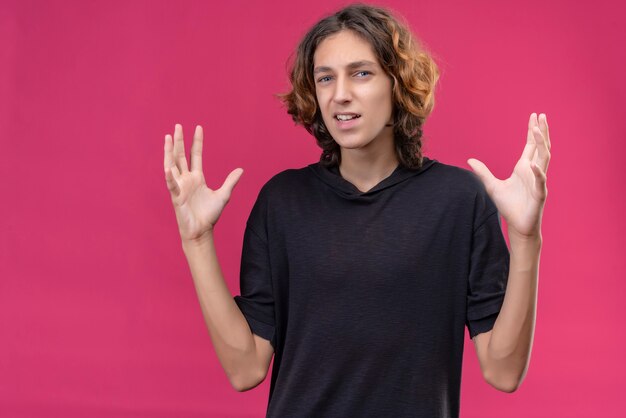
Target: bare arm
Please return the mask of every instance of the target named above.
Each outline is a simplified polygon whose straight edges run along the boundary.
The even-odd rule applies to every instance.
[[[535,326],[536,314],[539,261],[541,246],[541,238],[518,238],[510,234],[511,254],[510,266],[507,287],[502,308],[491,331],[479,334],[474,337],[475,346],[482,372],[486,381],[497,389],[509,393],[515,391],[524,379],[528,369],[532,347]]]
[[[183,242],[183,249],[188,261],[202,311],[216,354],[232,385],[237,391],[244,391],[254,388],[265,379],[273,353],[273,348],[268,341],[252,333],[244,316],[235,302],[225,283],[216,254],[212,231],[205,239],[195,242]]]
[[[225,283],[216,254],[213,237],[213,229],[230,198],[233,189],[243,173],[243,169],[235,169],[228,176],[221,188],[213,190],[207,187],[203,174],[202,161],[203,132],[201,127],[197,125],[191,150],[191,171],[188,167],[184,151],[182,125],[176,124],[173,141],[171,135],[166,135],[164,149],[164,167],[166,183],[171,196],[181,238],[183,250],[187,258],[205,321],[218,358],[232,385],[238,391],[248,390],[256,386],[265,378],[273,352],[270,342],[253,334],[244,316],[236,304]]]
[[[542,243],[541,226],[542,215],[547,195],[547,172],[551,155],[551,144],[546,114],[532,113],[529,120],[526,144],[521,157],[515,167],[511,177],[504,181],[496,179],[483,163],[474,159],[467,160],[483,182],[487,191],[506,221],[511,249],[510,267],[507,286],[502,308],[491,331],[477,335],[474,340],[478,357],[485,380],[497,389],[507,392],[513,392],[518,388],[527,373],[533,342],[536,312],[539,263]]]

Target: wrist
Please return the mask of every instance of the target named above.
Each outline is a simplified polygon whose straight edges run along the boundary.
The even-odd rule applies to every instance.
[[[518,234],[514,232],[509,232],[509,240],[511,255],[513,257],[535,257],[540,254],[542,246],[542,238],[541,233],[529,235]]]
[[[537,231],[530,234],[523,234],[519,233],[513,229],[509,228],[508,233],[510,243],[514,241],[523,244],[541,244],[542,240],[542,235],[540,230]]]
[[[184,251],[192,251],[199,248],[203,248],[213,243],[213,231],[212,228],[201,235],[197,237],[189,239],[181,239],[181,243]]]

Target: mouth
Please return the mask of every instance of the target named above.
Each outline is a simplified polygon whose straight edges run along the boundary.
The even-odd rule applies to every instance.
[[[337,113],[332,116],[338,121],[343,122],[352,120],[360,118],[361,116],[360,114],[352,113]]]
[[[353,128],[359,124],[361,116],[360,114],[344,113],[339,113],[332,116],[335,120],[335,125],[337,129],[343,130],[347,130]]]

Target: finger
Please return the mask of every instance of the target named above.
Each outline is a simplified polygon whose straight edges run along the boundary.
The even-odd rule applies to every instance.
[[[180,190],[172,172],[173,171],[171,167],[167,167],[166,169],[165,167],[165,176],[168,189],[174,196],[178,195]]]
[[[178,188],[180,191],[180,187],[182,179],[181,174],[177,166],[176,165],[172,165],[170,169],[171,173]]]
[[[238,182],[241,177],[243,173],[243,168],[237,168],[230,173],[227,177],[222,185],[219,190],[226,193],[226,199],[229,199],[233,189]]]
[[[164,154],[164,168],[167,168],[174,164],[173,162],[172,151],[173,146],[171,137],[168,133],[168,135],[165,135]]]
[[[535,125],[536,117],[536,113],[531,113],[528,123],[527,140],[526,145],[522,154],[522,158],[524,158],[528,160],[532,160],[536,147],[534,136],[532,132],[533,128]]]
[[[534,161],[542,170],[544,173],[547,172],[550,156],[545,139],[538,126],[533,128],[533,133],[537,146],[537,157]]]
[[[202,159],[203,137],[203,132],[202,128],[199,124],[195,130],[193,142],[191,150],[191,171],[197,171],[202,173]]]
[[[174,158],[178,167],[180,172],[183,173],[189,172],[184,150],[183,133],[182,127],[179,123],[175,125],[174,140]]]
[[[486,189],[490,191],[493,186],[493,182],[497,180],[496,178],[487,167],[485,164],[478,160],[473,158],[471,158],[466,161],[471,167],[476,175],[478,176],[485,186]]]
[[[547,177],[544,171],[536,164],[533,161],[531,164],[531,168],[535,176],[536,181],[535,184],[537,190],[544,199],[547,191],[546,187]]]
[[[172,173],[172,168],[176,167],[173,161],[172,154],[172,139],[170,135],[165,135],[164,156],[164,168],[166,181],[168,189],[171,193],[178,194],[179,189],[177,184]]]
[[[552,149],[551,148],[551,145],[549,132],[549,128],[547,122],[547,115],[543,114],[539,114],[539,125],[541,129],[541,131],[547,143],[548,150]]]

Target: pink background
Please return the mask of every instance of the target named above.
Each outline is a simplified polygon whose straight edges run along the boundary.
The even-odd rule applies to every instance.
[[[238,393],[230,386],[212,347],[181,246],[173,210],[163,176],[163,136],[182,122],[189,152],[194,125],[205,127],[204,168],[209,187],[219,187],[232,168],[246,169],[215,231],[221,267],[233,294],[239,293],[239,266],[244,225],[260,187],[277,172],[315,162],[320,156],[313,138],[292,122],[273,94],[287,90],[286,59],[310,24],[347,3],[335,1],[293,2],[110,2],[1,0],[0,9],[0,369],[0,417],[62,417],[263,417],[271,379],[250,392]],[[466,168],[469,156],[483,160],[499,178],[509,175],[523,148],[529,113],[547,113],[553,144],[544,221],[537,324],[530,370],[520,389],[512,394],[500,393],[483,382],[471,340],[466,337],[461,406],[462,417],[618,417],[623,410],[621,401],[626,364],[624,225],[623,155],[626,150],[624,8],[619,1],[463,2],[414,0],[381,2],[406,16],[414,31],[432,51],[442,71],[434,112],[426,125],[426,156]]]

